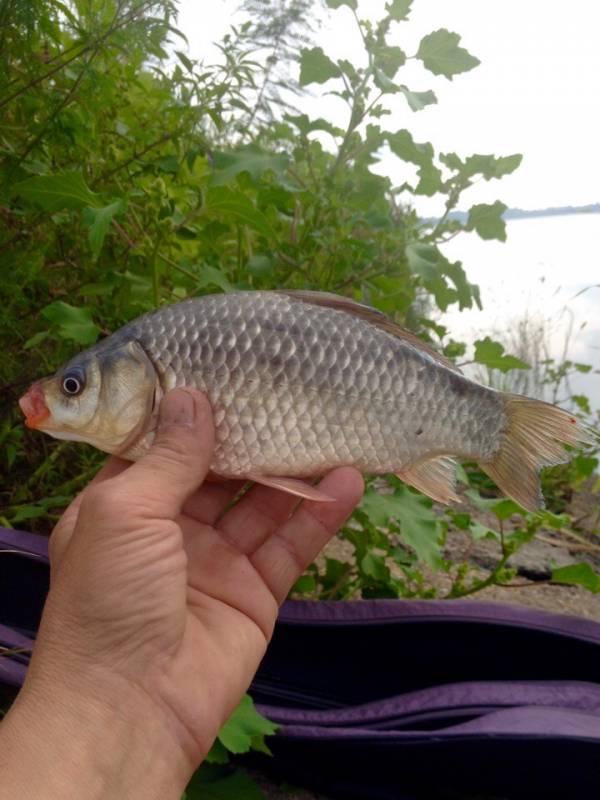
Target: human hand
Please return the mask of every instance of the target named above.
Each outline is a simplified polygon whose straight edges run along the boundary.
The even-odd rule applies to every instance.
[[[296,579],[345,520],[362,494],[362,480],[356,469],[338,468],[323,479],[322,489],[338,500],[332,503],[312,503],[256,484],[235,506],[227,508],[241,488],[240,482],[203,483],[215,444],[209,401],[197,391],[179,390],[169,393],[161,406],[160,428],[151,452],[133,466],[113,457],[64,514],[51,537],[52,582],[27,682],[15,707],[17,743],[27,737],[19,718],[41,730],[39,714],[52,717],[54,736],[79,737],[80,759],[100,756],[106,789],[97,797],[178,797],[251,681],[270,639],[278,609]],[[55,751],[48,758],[51,767],[61,755]],[[44,797],[53,798],[45,782]]]

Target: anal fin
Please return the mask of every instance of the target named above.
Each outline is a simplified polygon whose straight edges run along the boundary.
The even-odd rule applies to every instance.
[[[299,479],[279,476],[269,476],[254,474],[248,474],[246,477],[250,480],[260,484],[274,488],[302,498],[317,502],[332,502],[336,499],[321,491],[316,487]]]
[[[404,470],[395,473],[401,480],[417,489],[436,501],[447,504],[451,502],[461,502],[456,492],[456,464],[452,459],[445,456],[438,456],[430,459],[420,461]]]

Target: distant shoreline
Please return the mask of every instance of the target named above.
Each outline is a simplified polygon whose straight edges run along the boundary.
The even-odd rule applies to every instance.
[[[504,219],[508,220],[513,219],[520,219],[538,217],[559,216],[575,214],[591,214],[600,213],[600,203],[590,204],[590,205],[574,207],[573,206],[559,207],[550,207],[545,209],[531,210],[525,210],[517,208],[509,209],[502,215]]]
[[[600,203],[596,203],[583,206],[577,206],[551,207],[543,209],[526,210],[518,208],[508,208],[502,215],[503,220],[512,220],[547,217],[580,214],[600,214]],[[448,219],[466,223],[468,220],[468,212],[462,211],[453,211],[448,215]],[[428,219],[424,222],[437,222],[437,219]]]

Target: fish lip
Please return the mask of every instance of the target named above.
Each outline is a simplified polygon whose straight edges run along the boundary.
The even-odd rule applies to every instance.
[[[51,414],[46,404],[41,382],[35,382],[28,390],[18,401],[21,410],[25,416],[25,425],[32,429],[38,429],[42,428],[43,422],[49,418]]]

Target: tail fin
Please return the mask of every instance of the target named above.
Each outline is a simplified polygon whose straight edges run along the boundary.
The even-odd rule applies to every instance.
[[[545,507],[539,479],[540,468],[566,462],[570,458],[563,445],[575,445],[582,443],[590,443],[594,441],[591,431],[584,426],[570,413],[551,404],[518,395],[507,394],[505,398],[508,423],[499,449],[492,461],[480,464],[481,468],[492,478],[501,490],[530,512]]]

